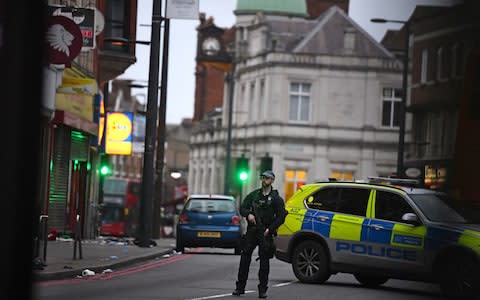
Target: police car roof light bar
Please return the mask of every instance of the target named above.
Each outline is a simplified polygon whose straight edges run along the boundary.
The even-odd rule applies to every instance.
[[[393,178],[388,177],[384,177],[368,176],[369,181],[372,182],[382,182],[394,184],[396,183],[399,184],[419,184],[419,181],[414,179]]]

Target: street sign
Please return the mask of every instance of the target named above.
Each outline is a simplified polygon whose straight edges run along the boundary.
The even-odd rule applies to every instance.
[[[172,19],[198,19],[199,13],[199,0],[167,0],[166,9],[166,17]]]

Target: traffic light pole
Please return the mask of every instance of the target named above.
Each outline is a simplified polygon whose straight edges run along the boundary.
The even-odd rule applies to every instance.
[[[160,44],[160,27],[162,19],[161,14],[161,0],[153,0],[151,42],[149,78],[147,105],[144,159],[143,168],[141,200],[140,205],[140,221],[138,243],[139,247],[148,247],[151,245],[152,233],[152,222],[154,178],[154,154],[156,137],[158,98],[159,68]]]

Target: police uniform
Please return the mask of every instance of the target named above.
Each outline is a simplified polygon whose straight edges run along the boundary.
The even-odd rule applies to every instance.
[[[250,214],[255,215],[256,224],[248,223],[247,231],[245,236],[245,240],[241,254],[240,264],[238,274],[238,278],[234,295],[243,294],[248,277],[252,254],[257,245],[259,254],[260,266],[258,274],[259,280],[258,288],[260,297],[265,298],[267,289],[269,270],[269,259],[273,257],[275,249],[274,248],[273,237],[278,227],[285,221],[285,213],[284,202],[276,190],[271,187],[270,193],[264,196],[262,188],[257,189],[247,195],[240,208],[240,212],[242,216],[246,217]],[[269,233],[266,237],[264,234],[266,228],[269,228]]]

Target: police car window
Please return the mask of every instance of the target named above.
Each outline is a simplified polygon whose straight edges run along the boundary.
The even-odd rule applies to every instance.
[[[339,189],[335,188],[325,188],[327,189],[322,189],[318,191],[312,196],[307,198],[306,203],[309,208],[321,210],[334,211],[336,210],[336,207],[339,196]]]
[[[411,207],[405,200],[403,197],[397,194],[383,191],[376,191],[375,212],[375,218],[380,219],[397,222],[402,222],[402,216],[406,213],[414,213],[414,211]]]
[[[366,211],[370,192],[370,190],[368,189],[346,188],[342,188],[336,211],[338,212],[355,215],[364,216],[366,215]]]

